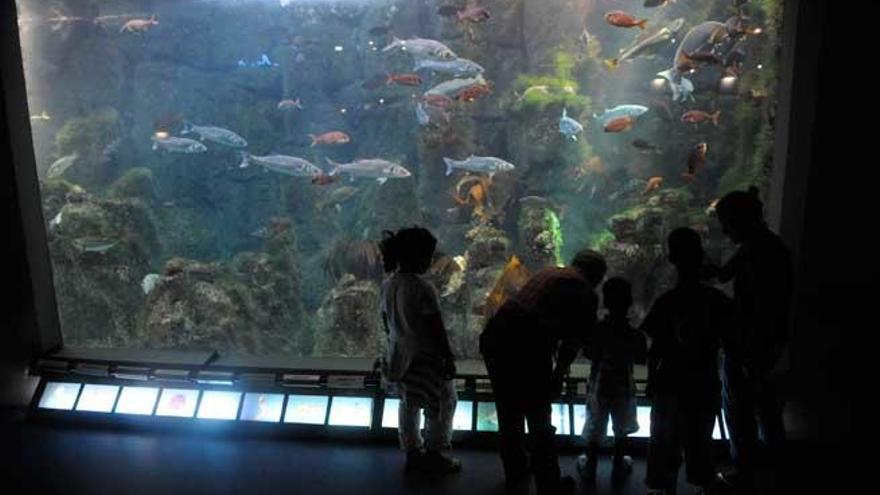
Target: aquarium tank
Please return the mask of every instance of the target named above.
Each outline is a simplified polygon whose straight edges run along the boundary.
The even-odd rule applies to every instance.
[[[719,262],[730,250],[712,213],[716,200],[729,191],[756,186],[768,200],[782,35],[782,0],[17,0],[31,128],[64,345],[77,348],[200,349],[247,355],[376,357],[385,339],[377,309],[383,268],[377,244],[383,231],[416,225],[428,227],[439,239],[437,257],[427,276],[436,287],[455,353],[460,358],[479,358],[477,340],[487,315],[531,272],[565,263],[581,248],[603,252],[612,274],[633,282],[635,323],[674,279],[663,245],[668,231],[688,225],[703,234],[709,255]]]

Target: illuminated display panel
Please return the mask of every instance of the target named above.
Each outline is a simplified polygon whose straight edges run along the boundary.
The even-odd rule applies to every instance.
[[[285,423],[311,424],[316,425],[323,425],[325,420],[329,397],[325,396],[295,395],[289,395],[287,399],[287,406],[284,418]]]
[[[79,398],[76,407],[76,411],[102,412],[107,413],[112,412],[120,387],[115,385],[85,384]]]
[[[369,427],[372,419],[372,399],[364,397],[334,397],[331,406],[328,424],[332,426],[348,426]]]
[[[637,409],[637,420],[640,428],[637,432],[630,435],[639,438],[650,438],[650,424],[651,426],[650,416],[651,406],[639,406]],[[582,404],[574,405],[574,411],[575,429],[578,434],[581,434],[583,426],[586,420],[586,407]],[[718,422],[716,418],[713,434],[713,439],[720,440],[722,439]],[[613,436],[613,424],[610,419],[608,425],[606,432],[607,436]]]
[[[246,393],[240,419],[247,421],[272,422],[278,423],[281,418],[284,400],[284,394],[279,394]]]
[[[556,435],[572,435],[569,417],[569,408],[567,404],[551,404],[551,423],[556,429]]]
[[[127,386],[123,388],[114,412],[121,414],[146,415],[151,415],[155,406],[158,395],[159,389],[154,387],[129,387]]]
[[[232,420],[236,419],[238,408],[241,398],[241,392],[225,391],[218,391],[210,390],[202,392],[202,396],[198,410],[197,417],[201,419],[211,419]]]
[[[156,416],[192,417],[195,412],[199,391],[190,389],[163,389],[159,401],[158,407],[156,412]]]
[[[42,409],[70,410],[74,407],[81,384],[77,383],[48,382],[45,388],[38,407]]]
[[[453,429],[456,431],[472,431],[472,426],[471,421],[473,410],[473,402],[469,401],[457,401],[456,408],[453,420]],[[398,411],[400,400],[396,398],[390,398],[385,400],[382,421],[382,428],[397,428],[399,425],[399,418]]]
[[[477,416],[477,431],[484,432],[498,432],[498,421],[496,408],[494,403],[487,403],[482,402],[478,403]]]

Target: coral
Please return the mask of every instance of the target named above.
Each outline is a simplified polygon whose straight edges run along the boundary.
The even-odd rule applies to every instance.
[[[379,285],[373,280],[359,280],[350,274],[345,274],[325,298],[317,313],[316,322],[314,356],[376,357],[380,355],[385,334],[380,325],[379,312]]]

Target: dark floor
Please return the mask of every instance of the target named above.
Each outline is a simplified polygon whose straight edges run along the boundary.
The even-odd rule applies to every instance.
[[[456,453],[463,461],[464,469],[458,475],[429,479],[403,475],[402,454],[392,445],[375,445],[211,436],[192,434],[101,430],[7,422],[0,430],[4,455],[13,454],[3,464],[11,469],[14,490],[3,493],[126,494],[277,494],[356,494],[365,493],[486,494],[501,493],[501,471],[498,459],[492,451],[459,449]],[[579,493],[635,494],[646,492],[642,482],[645,466],[644,459],[636,459],[635,472],[625,483],[613,487],[607,480],[611,466],[604,462],[600,465],[600,478],[594,488],[579,487]],[[816,493],[816,485],[805,478],[806,490],[787,484],[767,493]],[[560,460],[564,471],[574,473],[574,455],[566,455]],[[681,483],[679,494],[692,493],[692,489]]]

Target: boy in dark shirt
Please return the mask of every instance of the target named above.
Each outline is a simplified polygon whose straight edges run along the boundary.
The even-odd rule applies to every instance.
[[[587,420],[584,426],[583,435],[587,442],[587,453],[578,458],[577,469],[584,480],[595,480],[600,445],[606,434],[609,414],[613,422],[614,445],[612,477],[618,479],[630,473],[632,468],[632,459],[625,455],[627,435],[638,431],[635,382],[633,376],[634,363],[645,362],[646,346],[644,335],[630,326],[628,319],[628,313],[632,303],[631,284],[622,278],[611,278],[603,284],[603,303],[610,313],[595,328],[591,344],[584,352],[591,361],[591,371],[587,394]]]
[[[648,395],[652,401],[651,432],[646,480],[650,493],[674,494],[683,450],[688,482],[709,491],[717,487],[712,458],[712,430],[720,407],[719,348],[729,326],[733,308],[731,300],[720,291],[700,282],[703,254],[700,235],[692,229],[680,228],[669,235],[669,258],[678,271],[677,285],[656,301],[641,327],[652,341],[648,357]]]

